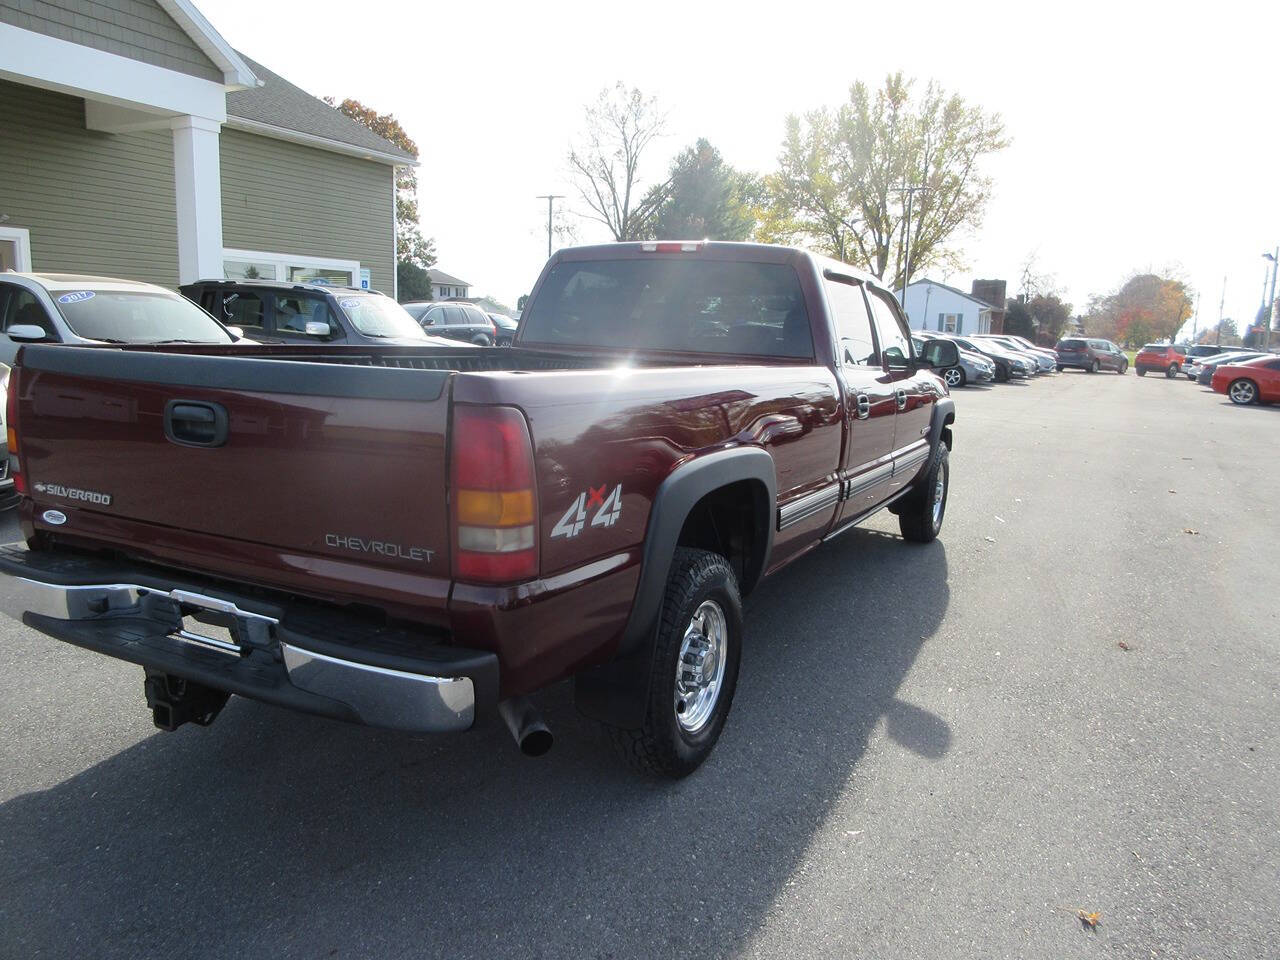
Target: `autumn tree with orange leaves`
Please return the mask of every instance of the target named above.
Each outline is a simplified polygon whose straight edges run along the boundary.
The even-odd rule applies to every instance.
[[[1085,323],[1085,330],[1090,335],[1114,340],[1129,346],[1140,346],[1145,343],[1166,340],[1172,342],[1192,314],[1193,303],[1190,289],[1182,280],[1148,273],[1134,275],[1113,293],[1092,299]]]

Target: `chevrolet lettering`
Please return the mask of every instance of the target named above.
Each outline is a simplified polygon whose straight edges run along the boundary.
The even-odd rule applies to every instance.
[[[331,547],[390,557],[430,563],[436,551],[417,547],[407,547],[397,543],[367,539],[353,536],[345,536],[333,534],[325,534],[325,544]]]

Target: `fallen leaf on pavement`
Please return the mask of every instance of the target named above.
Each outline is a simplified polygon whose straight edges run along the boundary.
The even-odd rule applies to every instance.
[[[1133,648],[1128,644],[1122,640],[1117,642],[1117,646],[1121,649],[1125,651],[1131,651]]]
[[[1095,930],[1101,923],[1101,911],[1089,912],[1080,908],[1063,907],[1063,909],[1073,912],[1084,928]]]
[[[1200,531],[1190,528],[1184,528],[1183,533],[1193,535],[1198,535]]]

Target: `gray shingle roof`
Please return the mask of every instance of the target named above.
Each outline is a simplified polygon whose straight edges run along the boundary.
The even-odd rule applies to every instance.
[[[416,156],[405,151],[393,143],[375,134],[367,128],[248,57],[240,54],[253,72],[264,82],[263,86],[227,93],[227,115],[331,140],[408,160],[415,160]]]
[[[468,282],[457,278],[444,272],[431,267],[428,272],[431,282],[437,284],[464,286],[468,287],[472,285]]]

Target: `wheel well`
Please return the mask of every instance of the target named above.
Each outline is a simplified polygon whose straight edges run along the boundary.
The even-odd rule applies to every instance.
[[[769,540],[770,507],[766,485],[756,480],[743,480],[723,486],[709,493],[696,503],[685,520],[678,539],[679,546],[703,549],[721,554],[728,560],[737,578],[742,595],[749,593],[763,572]]]

